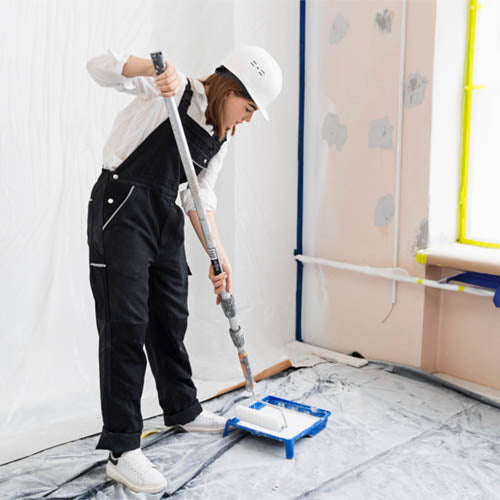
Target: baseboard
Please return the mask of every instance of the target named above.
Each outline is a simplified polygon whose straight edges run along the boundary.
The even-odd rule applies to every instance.
[[[433,373],[433,375],[443,380],[454,384],[475,393],[500,403],[500,390],[498,390],[485,386],[462,379],[443,373]]]

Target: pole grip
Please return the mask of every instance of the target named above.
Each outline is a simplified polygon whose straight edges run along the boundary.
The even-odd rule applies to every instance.
[[[154,69],[157,76],[164,72],[165,70],[165,64],[163,59],[162,52],[153,52],[155,53],[151,53],[151,59],[153,63]]]

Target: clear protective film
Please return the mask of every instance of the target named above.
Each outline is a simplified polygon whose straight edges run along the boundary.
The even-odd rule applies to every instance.
[[[278,101],[270,107],[270,123],[256,114],[252,122],[238,126],[216,186],[218,231],[232,265],[233,291],[252,366],[255,373],[284,359],[283,345],[293,339],[295,264],[293,259],[296,197],[296,153],[297,65],[298,30],[298,6],[293,2],[207,2],[203,0],[126,0],[71,2],[23,0],[2,4],[1,28],[3,77],[2,81],[1,210],[1,278],[2,324],[0,340],[0,375],[2,379],[0,417],[0,464],[101,430],[99,393],[98,342],[94,305],[90,287],[86,225],[90,191],[101,170],[103,148],[117,113],[129,104],[134,97],[96,84],[86,71],[87,60],[110,49],[119,54],[132,54],[145,58],[158,49],[186,75],[200,79],[211,74],[225,55],[239,45],[253,44],[265,47],[281,65],[287,83]],[[243,380],[237,354],[229,336],[227,319],[217,305],[208,273],[209,262],[186,217],[186,250],[191,270],[189,304],[190,315],[186,342],[200,399],[204,399]],[[160,414],[154,382],[148,368],[142,403],[144,418]],[[285,36],[274,27],[286,17]]]
[[[169,483],[165,491],[154,495],[137,494],[106,478],[104,472],[105,452],[93,450],[97,437],[75,441],[43,452],[0,468],[0,498],[28,498],[123,499],[172,497],[193,500],[215,499],[220,500],[272,498],[283,500],[305,498],[350,500],[381,499],[388,500],[496,498],[499,485],[498,470],[500,463],[498,444],[500,437],[500,410],[413,375],[404,376],[372,363],[360,368],[318,360],[302,360],[299,364],[310,365],[279,374],[258,384],[259,391],[332,411],[326,428],[311,438],[302,438],[295,443],[295,459],[286,460],[283,443],[235,431],[223,438],[220,434],[180,433],[169,431],[153,435],[143,440],[144,452],[167,478]],[[223,415],[232,417],[235,405],[249,403],[248,394],[238,391],[211,400],[204,407]],[[157,418],[145,422],[147,430],[162,425]]]
[[[306,2],[305,33],[304,179],[303,186],[303,255],[349,265],[402,269],[411,276],[421,277],[424,271],[415,258],[416,252],[428,244],[428,170],[421,167],[429,162],[431,105],[430,85],[433,68],[433,33],[435,2],[341,0],[337,1],[311,0]],[[334,269],[318,264],[306,264],[304,268],[302,312],[302,338],[304,342],[345,353],[357,351],[372,359],[385,359],[420,367],[421,337],[424,291],[413,285],[395,284],[392,280],[367,277],[352,270]],[[401,341],[401,331],[408,333]]]

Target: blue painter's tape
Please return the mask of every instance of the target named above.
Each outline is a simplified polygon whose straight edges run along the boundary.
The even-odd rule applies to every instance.
[[[304,151],[304,114],[305,92],[305,45],[306,0],[300,0],[300,38],[299,55],[300,59],[299,70],[299,112],[298,135],[298,187],[297,210],[297,244],[293,255],[302,254],[303,250],[303,173]],[[302,295],[303,273],[303,263],[297,260],[296,291],[296,341],[302,341]]]

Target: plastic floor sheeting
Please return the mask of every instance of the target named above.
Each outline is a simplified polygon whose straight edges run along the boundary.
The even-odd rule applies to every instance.
[[[94,450],[97,435],[62,445],[0,467],[0,498],[119,499],[150,499],[170,496],[179,500],[268,499],[274,500],[307,498],[331,500],[412,499],[419,500],[500,499],[500,410],[448,389],[414,377],[404,377],[373,363],[359,369],[337,363],[325,362],[312,367],[290,370],[258,384],[259,395],[270,394],[330,410],[332,414],[325,430],[312,438],[303,438],[296,443],[294,460],[286,460],[283,444],[235,431],[228,436],[177,432],[172,430],[145,438],[142,443],[145,453],[169,479],[167,491],[157,495],[136,494],[106,478],[104,470],[107,453]],[[248,396],[242,390],[213,399],[203,405],[209,409],[231,417],[233,405],[244,403]],[[161,417],[145,421],[145,429],[163,425]]]

